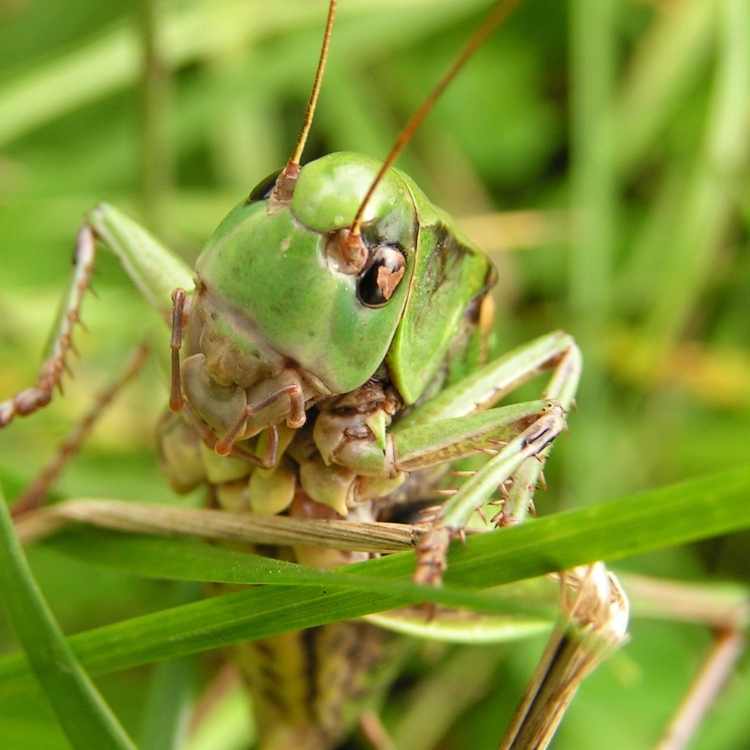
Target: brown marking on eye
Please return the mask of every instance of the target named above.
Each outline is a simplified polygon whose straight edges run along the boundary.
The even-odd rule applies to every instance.
[[[403,253],[396,247],[381,245],[372,252],[372,259],[368,267],[358,282],[358,295],[361,302],[368,307],[378,307],[383,305],[391,299],[405,273],[406,263]]]
[[[390,269],[386,265],[382,265],[378,270],[376,283],[384,299],[389,300],[394,292],[405,273],[405,266],[403,265],[395,270]]]

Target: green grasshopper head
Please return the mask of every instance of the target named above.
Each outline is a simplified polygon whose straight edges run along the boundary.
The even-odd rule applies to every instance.
[[[274,205],[270,195],[274,180],[263,181],[244,203],[235,208],[218,227],[197,262],[197,292],[193,307],[201,329],[192,349],[204,354],[210,377],[218,383],[249,388],[262,379],[275,378],[284,370],[295,370],[318,395],[346,393],[365,383],[383,363],[403,312],[413,269],[418,224],[413,201],[405,182],[393,171],[383,181],[370,204],[363,236],[369,253],[360,270],[349,268],[338,252],[338,236],[348,227],[379,166],[377,162],[360,156],[339,152],[310,163],[301,169],[291,202]]]
[[[247,201],[230,212],[209,241],[197,263],[197,295],[192,306],[201,325],[190,349],[203,353],[212,382],[247,389],[284,371],[296,371],[317,396],[350,392],[366,382],[386,362],[406,403],[419,397],[446,350],[469,300],[483,288],[488,268],[486,258],[462,245],[460,253],[444,215],[432,206],[405,174],[390,169],[368,205],[362,235],[368,256],[352,269],[340,252],[340,237],[346,232],[380,164],[356,153],[335,153],[302,167],[290,202],[275,204],[270,196],[274,180],[261,182]],[[420,214],[432,223],[423,231]],[[465,257],[475,260],[467,274]]]

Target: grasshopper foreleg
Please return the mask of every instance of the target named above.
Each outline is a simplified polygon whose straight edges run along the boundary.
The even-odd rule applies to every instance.
[[[40,369],[36,385],[23,390],[0,404],[0,428],[6,426],[17,416],[27,416],[50,404],[55,388],[60,388],[63,376],[68,368],[67,359],[70,352],[75,350],[73,334],[76,325],[81,323],[80,316],[83,297],[90,286],[96,258],[97,240],[102,240],[118,258],[135,285],[151,305],[167,320],[169,308],[169,294],[173,288],[192,285],[192,277],[188,268],[153,238],[149,233],[134,222],[108,205],[102,204],[92,211],[82,225],[77,235],[74,258],[74,269],[69,287],[62,305],[47,357]]]
[[[461,535],[471,515],[488,501],[497,488],[511,488],[496,519],[497,525],[508,525],[522,521],[532,507],[534,491],[542,476],[543,467],[554,438],[565,428],[565,418],[572,406],[581,370],[581,354],[572,338],[558,332],[540,338],[490,363],[418,408],[396,429],[394,437],[397,447],[413,430],[436,428],[437,434],[445,433],[439,426],[446,417],[468,419],[471,411],[491,405],[542,370],[553,368],[553,374],[543,393],[545,407],[531,419],[517,422],[515,433],[498,445],[498,434],[486,434],[482,449],[493,456],[487,464],[467,481],[445,504],[420,544],[416,581],[438,585],[444,571],[447,548],[452,537]]]
[[[0,428],[6,426],[17,416],[27,416],[46,406],[51,400],[56,387],[60,388],[63,376],[67,369],[67,358],[70,352],[75,350],[73,339],[74,328],[80,321],[80,314],[83,297],[90,284],[93,271],[96,252],[94,232],[89,225],[84,224],[77,236],[74,257],[74,271],[69,290],[61,308],[57,328],[47,357],[40,368],[36,385],[26,389],[0,404]]]
[[[471,515],[486,502],[496,489],[510,479],[525,460],[542,454],[559,433],[564,429],[565,421],[562,407],[556,402],[550,402],[544,413],[525,430],[507,444],[443,506],[431,529],[422,539],[417,550],[417,568],[414,581],[430,585],[439,585],[442,579],[447,551],[450,540],[464,529]]]

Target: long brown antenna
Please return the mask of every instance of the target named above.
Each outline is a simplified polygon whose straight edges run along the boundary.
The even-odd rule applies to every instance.
[[[418,109],[414,113],[398,136],[391,150],[387,156],[359,206],[349,230],[347,244],[357,244],[361,230],[361,226],[366,208],[383,177],[413,136],[442,94],[461,69],[477,50],[518,5],[521,0],[499,0],[480,27],[474,33],[459,56]]]
[[[289,201],[300,170],[300,162],[313,121],[316,107],[319,96],[328,56],[334,21],[336,13],[337,0],[329,0],[328,12],[319,59],[301,130],[295,147],[287,163],[277,179],[273,192],[276,200]]]

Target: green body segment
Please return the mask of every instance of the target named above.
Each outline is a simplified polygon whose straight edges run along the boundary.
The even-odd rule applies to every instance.
[[[378,308],[364,306],[357,295],[358,277],[339,270],[326,248],[334,233],[349,226],[379,166],[377,161],[356,154],[336,153],[310,163],[302,169],[291,204],[272,208],[265,199],[238,205],[219,226],[196,265],[200,281],[228,313],[224,326],[237,345],[255,350],[269,347],[317,377],[332,394],[346,393],[364,384],[386,361],[393,381],[406,404],[416,401],[442,365],[470,302],[486,289],[491,267],[489,260],[458,233],[449,217],[434,206],[405,174],[391,169],[376,191],[366,213],[363,236],[368,246],[385,245],[400,248],[406,261],[405,274],[390,300]]]
[[[410,190],[418,216],[419,229],[415,268],[410,285],[409,298],[388,355],[388,364],[391,377],[405,402],[411,404],[418,400],[444,364],[447,352],[460,330],[461,324],[471,303],[490,287],[494,280],[494,269],[489,260],[481,251],[462,235],[449,215],[434,206],[408,175],[400,173]]]

